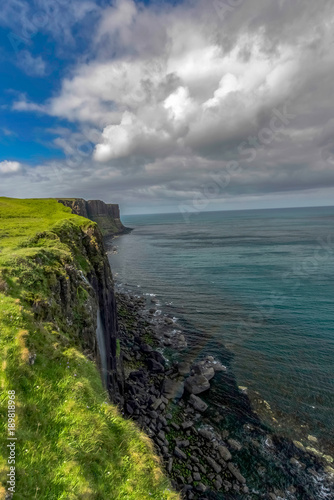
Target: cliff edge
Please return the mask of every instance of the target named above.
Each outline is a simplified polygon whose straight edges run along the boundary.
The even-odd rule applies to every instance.
[[[52,199],[18,200],[0,197],[0,376],[1,396],[0,417],[0,499],[18,498],[29,500],[33,498],[73,500],[77,499],[134,500],[151,498],[157,500],[178,500],[179,496],[171,490],[169,481],[164,475],[151,441],[134,423],[123,418],[117,406],[110,401],[122,402],[122,365],[113,282],[101,232],[96,223],[72,213],[70,209]]]
[[[104,237],[110,237],[128,231],[121,222],[119,204],[107,204],[100,200],[85,200],[80,198],[72,199],[64,198],[57,201],[72,209],[72,213],[89,219],[97,223],[99,226]]]

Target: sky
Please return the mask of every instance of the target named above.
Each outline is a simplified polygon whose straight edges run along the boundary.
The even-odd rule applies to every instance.
[[[79,197],[120,204],[122,213],[194,212],[233,209],[334,205],[334,2],[330,0],[209,0],[150,1],[118,0],[6,0],[0,11],[0,195],[14,197]]]

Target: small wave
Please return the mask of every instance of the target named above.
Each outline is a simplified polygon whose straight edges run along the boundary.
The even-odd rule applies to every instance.
[[[333,495],[333,491],[331,487],[330,489],[327,484],[324,484],[324,482],[327,482],[328,477],[321,475],[318,472],[313,479],[313,480],[318,487],[319,489],[318,491],[319,499],[327,500],[328,499],[329,500],[333,498],[332,493]]]

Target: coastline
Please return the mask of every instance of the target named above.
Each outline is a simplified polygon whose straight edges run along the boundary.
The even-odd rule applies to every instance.
[[[203,215],[186,226],[178,216],[129,216],[124,223],[136,229],[129,235],[119,237],[115,243],[119,255],[111,255],[111,263],[118,281],[129,284],[134,293],[138,293],[137,284],[143,292],[154,292],[162,303],[164,311],[180,318],[179,322],[189,333],[189,345],[192,349],[206,337],[210,354],[220,357],[224,344],[232,354],[231,367],[239,385],[245,387],[254,409],[279,434],[302,443],[305,448],[314,447],[316,437],[316,449],[328,457],[334,457],[334,438],[330,408],[334,405],[332,369],[334,353],[332,339],[334,335],[332,282],[333,269],[319,261],[318,272],[300,278],[294,270],[314,253],[319,237],[331,229],[331,220],[326,214],[332,214],[332,209],[321,214],[311,211],[300,212],[292,210],[287,214],[276,213],[263,223],[267,215],[262,211],[257,215],[239,213]],[[225,396],[220,384],[214,383],[210,396],[218,402]],[[291,230],[302,220],[306,221],[300,233],[294,234]],[[283,271],[290,272],[289,282],[285,283]],[[298,293],[294,293],[294,287],[298,287]]]
[[[185,498],[248,498],[294,499],[331,498],[334,488],[329,474],[330,470],[318,457],[305,451],[299,446],[271,431],[253,411],[246,391],[240,390],[227,364],[227,369],[215,372],[213,383],[226,384],[226,398],[217,406],[210,401],[210,390],[204,391],[193,398],[185,388],[187,378],[199,370],[198,361],[205,359],[205,343],[196,353],[188,354],[185,332],[172,317],[163,312],[162,307],[153,294],[142,295],[124,290],[122,285],[116,284],[121,334],[121,349],[127,378],[125,412],[128,418],[135,420],[152,438],[176,489],[183,492]],[[181,367],[175,360],[178,356],[182,358]],[[230,354],[226,349],[225,356],[227,360]],[[196,408],[191,400],[196,401]]]

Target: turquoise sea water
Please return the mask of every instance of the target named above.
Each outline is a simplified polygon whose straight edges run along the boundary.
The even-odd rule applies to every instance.
[[[310,434],[320,440],[316,446],[333,455],[334,441],[333,421],[334,395],[334,207],[223,212],[193,214],[186,222],[181,214],[129,216],[123,218],[124,225],[134,228],[133,232],[119,237],[114,242],[119,252],[109,256],[117,282],[137,293],[155,293],[160,302],[162,310],[178,318],[180,323],[187,331],[190,347],[202,353],[212,354],[229,364],[239,386],[246,387],[253,406],[270,425],[287,436],[313,446],[306,438]],[[216,381],[210,396],[218,408],[225,388]],[[229,359],[222,344],[233,354]]]

